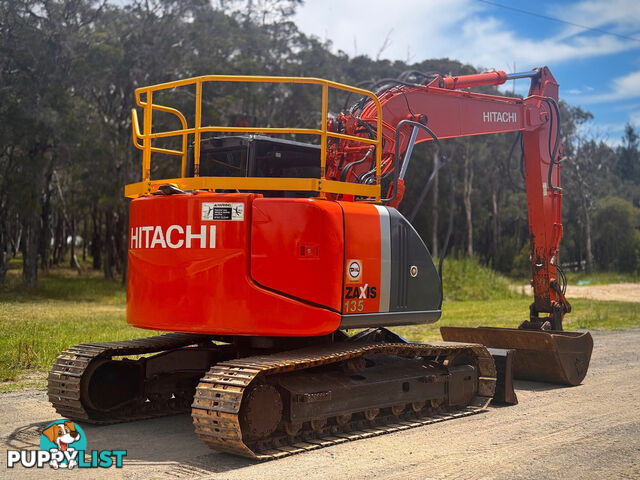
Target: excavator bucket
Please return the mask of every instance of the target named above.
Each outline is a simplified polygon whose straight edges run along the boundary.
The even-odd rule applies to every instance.
[[[513,367],[513,378],[574,386],[580,384],[587,372],[593,347],[593,341],[589,332],[576,332],[532,330],[488,327],[469,328],[465,327],[440,327],[443,340],[450,341],[482,344],[489,348],[508,349],[515,349],[516,353]]]

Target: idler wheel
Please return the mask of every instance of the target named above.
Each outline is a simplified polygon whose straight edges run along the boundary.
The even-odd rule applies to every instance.
[[[243,407],[241,410],[240,420],[243,434],[249,438],[258,439],[267,437],[276,430],[282,419],[283,405],[282,399],[280,394],[274,386],[266,384],[258,384],[250,389],[243,401]]]
[[[350,413],[341,415],[335,417],[336,424],[342,427],[348,424],[352,417],[352,413]]]
[[[378,415],[380,410],[379,408],[371,408],[373,409],[368,409],[364,411],[364,416],[366,420],[371,421],[375,419]]]
[[[322,430],[327,423],[327,419],[326,418],[322,418],[322,419],[311,420],[310,424],[313,431],[318,432],[322,431]]]
[[[296,436],[300,431],[302,427],[302,423],[293,423],[289,421],[285,421],[284,424],[284,429],[287,434],[288,435],[292,437]]]
[[[406,406],[405,404],[400,404],[402,405],[396,405],[391,407],[391,411],[394,416],[398,416],[404,411]]]

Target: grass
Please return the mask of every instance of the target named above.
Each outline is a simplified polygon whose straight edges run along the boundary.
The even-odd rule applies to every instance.
[[[80,277],[75,271],[64,268],[52,269],[49,274],[41,276],[37,288],[27,289],[23,286],[19,266],[12,265],[4,285],[0,286],[0,392],[28,387],[45,388],[46,374],[58,353],[65,348],[79,343],[127,339],[152,335],[154,333],[128,326],[125,321],[125,291],[119,282],[104,280],[100,272],[93,272],[86,268]],[[477,325],[515,327],[526,317],[531,299],[528,295],[510,290],[508,280],[480,265],[474,259],[453,259],[446,261],[444,268],[446,299],[443,306],[443,317],[437,324],[395,328],[393,329],[411,341],[426,341],[439,340],[439,327],[443,325],[473,326]],[[638,303],[606,302],[584,299],[572,299],[574,312],[566,316],[565,329],[616,330],[640,326],[640,309]]]
[[[519,296],[509,288],[509,280],[492,270],[479,264],[476,258],[461,257],[459,258],[446,258],[443,267],[443,287],[445,300],[461,301],[478,300],[496,300],[512,298]]]
[[[48,370],[58,354],[62,349],[79,343],[125,339],[149,335],[149,332],[131,327],[125,323],[125,292],[120,283],[103,279],[98,272],[85,273],[82,277],[70,269],[54,269],[47,275],[41,275],[37,288],[27,289],[22,285],[20,271],[9,271],[6,282],[0,289],[0,383],[0,391],[9,390],[26,386],[44,387],[44,375],[33,375],[34,372],[44,373]]]
[[[439,326],[464,326],[471,327],[484,326],[516,328],[528,316],[529,308],[532,297],[519,295],[519,298],[483,301],[445,301],[443,305],[443,315],[440,321],[435,324],[393,328],[393,330],[409,340],[422,342],[427,341],[441,340],[439,333]],[[564,324],[565,330],[573,330],[584,329],[605,331],[622,330],[630,328],[640,327],[640,304],[630,302],[600,301],[587,299],[571,299],[573,311],[565,317]]]

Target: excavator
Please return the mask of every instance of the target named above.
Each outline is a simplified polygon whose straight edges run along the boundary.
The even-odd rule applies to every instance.
[[[196,435],[214,449],[262,461],[340,443],[482,412],[510,376],[577,386],[587,373],[593,342],[589,332],[563,332],[562,320],[571,307],[565,296],[566,282],[559,264],[559,244],[562,237],[560,176],[562,152],[559,131],[558,85],[547,67],[515,74],[496,71],[460,76],[412,72],[373,84],[369,90],[317,78],[213,75],[196,77],[137,89],[136,104],[144,112],[141,130],[136,109],[132,110],[133,142],[142,152],[142,181],[125,186],[125,196],[130,199],[126,322],[136,327],[170,333],[126,341],[80,344],[60,353],[48,376],[48,397],[60,416],[93,424],[111,424],[191,411]],[[405,192],[404,180],[415,144],[434,141],[441,151],[440,167],[449,163],[441,148],[441,139],[520,131],[524,160],[531,243],[531,274],[534,297],[527,320],[517,328],[441,328],[444,342],[410,343],[387,327],[435,323],[442,316],[442,262],[437,269],[425,244],[411,224],[397,209]],[[316,128],[213,125],[207,86],[234,83],[305,85],[319,94],[321,110]],[[531,79],[526,99],[477,92],[469,88],[501,84],[519,78]],[[151,179],[151,161],[157,158],[181,158],[179,177]],[[329,94],[360,98],[337,114],[329,114]],[[184,112],[161,99],[194,98],[196,102]],[[294,140],[301,137],[320,139],[314,143]]]

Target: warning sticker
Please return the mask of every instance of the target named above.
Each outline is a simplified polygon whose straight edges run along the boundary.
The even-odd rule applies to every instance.
[[[215,221],[240,221],[244,220],[244,203],[202,202],[202,220]]]
[[[347,261],[347,277],[348,281],[353,282],[359,282],[361,278],[362,272],[362,265],[361,260],[352,259]]]

